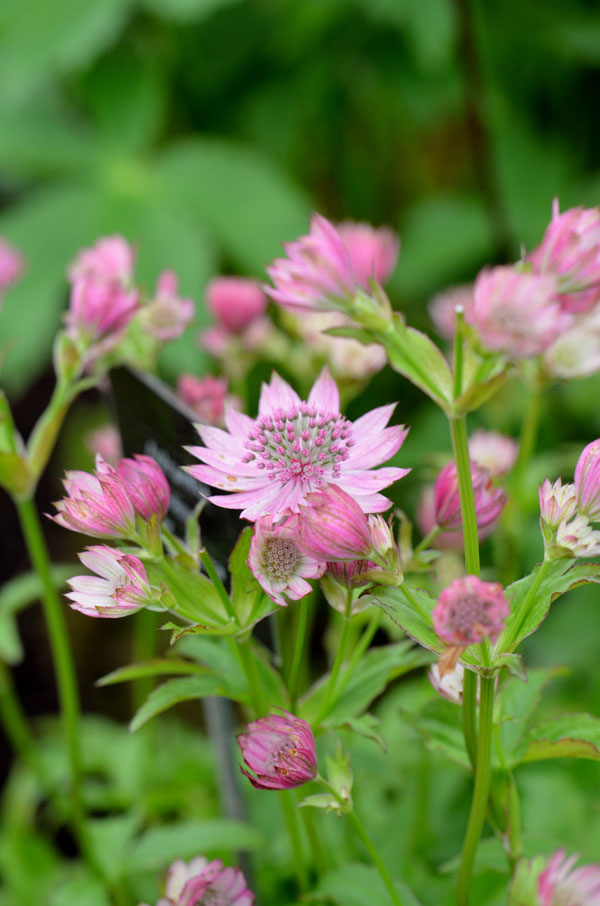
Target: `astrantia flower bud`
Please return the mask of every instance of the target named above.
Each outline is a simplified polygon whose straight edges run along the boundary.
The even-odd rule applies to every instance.
[[[549,274],[536,274],[520,271],[513,267],[504,266],[481,271],[475,282],[472,321],[485,344],[492,350],[505,353],[514,358],[531,357],[543,352],[572,324],[572,316],[563,311],[557,297],[557,282],[555,277]]]
[[[538,906],[600,906],[600,864],[587,864],[574,869],[577,858],[576,854],[568,858],[564,849],[557,850],[549,861],[547,866],[538,877]]]
[[[552,484],[547,478],[539,488],[539,497],[542,527],[545,536],[546,536],[545,527],[551,533],[555,532],[561,522],[570,520],[575,515],[577,507],[577,492],[574,484],[563,484],[560,478]]]
[[[466,576],[455,580],[442,592],[432,613],[434,628],[439,637],[450,645],[462,647],[481,642],[486,636],[494,643],[502,631],[510,611],[508,602],[501,585],[497,583],[484,582],[475,576]]]
[[[153,590],[158,595],[158,589],[154,589],[150,586],[144,565],[139,558],[104,545],[99,545],[86,548],[86,552],[78,555],[82,563],[97,575],[93,576],[78,576],[68,580],[71,590],[66,596],[71,602],[71,607],[89,616],[100,617],[123,617],[135,612],[147,605],[153,603]]]
[[[129,538],[134,534],[136,512],[122,480],[117,474],[115,469],[103,460],[101,456],[97,456],[95,474],[79,471],[68,471],[63,482],[67,496],[54,504],[59,513],[52,518],[60,525],[66,528],[99,538]]]
[[[315,778],[317,771],[317,760],[314,736],[308,723],[283,710],[281,714],[271,714],[249,724],[246,732],[237,736],[245,764],[249,770],[241,769],[256,788],[281,790],[299,786]]]
[[[337,225],[337,231],[348,251],[351,267],[357,281],[365,290],[369,290],[369,280],[374,279],[380,283],[385,283],[394,271],[398,257],[400,245],[399,239],[393,231],[387,228],[375,228],[367,223],[357,223],[350,221],[345,221]]]
[[[267,516],[256,521],[249,552],[248,564],[253,574],[267,595],[279,606],[288,606],[285,597],[297,600],[310,593],[311,587],[306,578],[320,578],[325,568],[324,563],[302,551],[298,543],[298,529],[296,520],[280,525],[273,525],[273,517]]]
[[[169,868],[165,889],[165,896],[158,901],[157,906],[253,906],[255,898],[248,888],[242,872],[238,868],[224,867],[220,858],[209,862],[205,857],[199,856],[186,863],[182,860],[176,860]]]
[[[126,458],[120,460],[116,466],[116,471],[119,477],[123,482],[127,493],[137,513],[145,520],[150,520],[155,514],[160,522],[165,518],[169,507],[171,493],[169,484],[162,470],[150,456],[136,454],[134,459]]]
[[[177,338],[181,335],[192,320],[195,312],[195,303],[190,299],[180,297],[178,293],[178,279],[174,271],[164,271],[159,276],[154,298],[140,310],[138,317],[143,329],[161,342],[166,342]]]
[[[326,564],[326,573],[334,577],[339,584],[346,588],[354,588],[364,586],[371,584],[373,580],[368,578],[366,580],[362,574],[376,568],[376,564],[370,560],[363,559],[359,560],[337,561],[331,561]]]
[[[450,462],[442,469],[436,480],[434,488],[435,523],[444,530],[458,530],[462,524],[457,470],[455,462]],[[471,474],[473,486],[477,524],[478,530],[489,529],[486,535],[490,533],[505,504],[506,498],[503,490],[494,485],[488,472],[471,461]]]
[[[100,238],[92,247],[81,251],[69,269],[69,278],[73,281],[83,276],[87,277],[92,276],[108,282],[113,281],[125,286],[131,283],[133,277],[134,263],[134,254],[132,248],[124,238],[118,235]]]
[[[470,459],[482,468],[486,470],[492,478],[500,478],[508,473],[516,461],[519,449],[519,443],[512,438],[501,434],[480,429],[474,432],[469,439],[468,446]]]
[[[594,557],[600,555],[600,531],[594,530],[585,516],[578,516],[570,521],[562,521],[557,529],[555,542],[558,549],[555,553],[551,550],[552,559],[559,555],[566,556],[570,555],[577,558]]]
[[[298,521],[299,531],[299,543],[303,550],[311,556],[321,561],[352,560],[367,556],[373,549],[369,521],[359,504],[348,494],[333,484],[323,489],[307,494],[306,505],[302,507]]]
[[[209,308],[223,327],[231,333],[238,334],[245,330],[251,322],[258,318],[265,312],[267,301],[261,287],[252,280],[238,277],[219,277],[211,280],[206,289],[206,301]]]
[[[457,663],[452,670],[446,673],[442,677],[438,664],[433,664],[428,673],[428,679],[435,690],[446,699],[457,704],[461,704],[462,700],[464,676],[464,668],[461,664]]]
[[[574,482],[577,493],[577,511],[591,520],[596,521],[600,520],[600,438],[587,445],[582,452],[576,465]]]

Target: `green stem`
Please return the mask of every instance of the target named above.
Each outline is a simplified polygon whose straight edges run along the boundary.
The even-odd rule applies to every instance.
[[[462,393],[463,377],[464,351],[464,338],[463,334],[464,318],[464,307],[461,305],[455,307],[455,325],[454,348],[454,398],[458,399]]]
[[[211,558],[206,549],[200,550],[200,559],[206,570],[209,577],[213,583],[228,615],[237,623],[239,622],[233,608],[232,602],[226,589],[215,568]]]
[[[472,869],[487,810],[491,773],[491,754],[493,722],[494,688],[495,682],[494,678],[481,677],[480,686],[480,716],[476,776],[472,804],[463,848],[458,885],[457,906],[469,906],[469,892]]]
[[[288,684],[291,706],[291,711],[294,712],[298,698],[300,678],[306,650],[307,646],[308,634],[312,608],[310,601],[306,600],[301,603],[296,605],[296,628],[292,660],[289,673]]]
[[[313,725],[318,726],[324,718],[329,712],[335,700],[336,688],[340,671],[345,659],[347,646],[350,633],[352,600],[352,590],[348,589],[347,596],[346,611],[343,617],[343,622],[341,635],[331,671],[324,700],[315,720]]]
[[[468,447],[468,442],[465,416],[450,419],[450,428],[457,472],[461,510],[465,557],[465,566],[467,574],[479,576],[480,572],[479,546],[474,496]]]
[[[5,732],[14,750],[25,764],[29,766],[39,779],[43,787],[47,790],[48,780],[37,756],[35,741],[17,695],[10,671],[4,663],[0,660],[0,719]]]
[[[34,488],[46,466],[55,444],[58,434],[71,404],[77,393],[77,386],[67,381],[59,380],[56,384],[50,401],[31,432],[27,445],[28,456],[32,473],[34,477]]]
[[[249,690],[251,705],[255,717],[263,716],[266,712],[267,708],[258,672],[254,653],[251,641],[251,636],[245,640],[234,643],[240,659],[241,665],[245,675]]]
[[[541,564],[537,574],[522,604],[515,620],[515,624],[509,636],[503,643],[503,650],[510,651],[519,635],[527,619],[530,606],[536,595],[553,561],[545,559]]]
[[[324,876],[329,869],[328,859],[326,855],[327,849],[321,844],[315,823],[315,818],[313,809],[309,808],[301,808],[301,813],[307,837],[309,842],[314,864],[319,876]]]
[[[133,633],[132,646],[133,664],[150,660],[155,656],[157,639],[157,624],[155,614],[151,611],[143,609],[133,617]],[[146,699],[156,684],[152,676],[137,678],[132,685],[132,699],[134,710],[137,710]]]
[[[390,895],[392,902],[397,906],[405,906],[405,902],[399,894],[387,869],[377,850],[367,832],[362,822],[356,814],[354,810],[348,812],[348,817],[353,828],[363,843],[373,862],[378,871],[383,882]]]
[[[440,533],[442,530],[439,526],[435,525],[433,527],[425,536],[413,550],[413,557],[418,556],[423,550],[427,550],[431,544]]]
[[[477,685],[477,674],[470,670],[465,669],[463,681],[462,708],[462,722],[463,732],[467,753],[473,769],[475,769],[477,756],[477,730],[476,707]]]

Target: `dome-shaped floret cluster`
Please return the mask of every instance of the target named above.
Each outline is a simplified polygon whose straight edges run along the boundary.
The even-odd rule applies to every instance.
[[[508,603],[501,585],[497,583],[484,582],[475,576],[470,575],[455,580],[443,590],[432,613],[434,628],[439,637],[450,645],[463,647],[480,642],[487,636],[493,643],[499,637],[510,611]]]

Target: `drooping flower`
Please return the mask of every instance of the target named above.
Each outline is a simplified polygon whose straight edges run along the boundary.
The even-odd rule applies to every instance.
[[[274,526],[272,516],[264,516],[256,522],[249,552],[248,564],[253,574],[267,595],[279,606],[288,606],[285,597],[297,600],[310,593],[312,589],[307,579],[320,577],[325,569],[324,563],[302,551],[298,545],[298,531],[295,521]]]
[[[87,548],[85,552],[78,555],[82,563],[96,575],[75,576],[67,581],[72,590],[65,596],[70,599],[72,608],[88,616],[101,617],[123,617],[135,612],[147,605],[153,603],[153,592],[158,593],[149,583],[146,571],[142,561],[138,558],[105,545],[95,545]]]
[[[592,442],[585,447],[579,457],[575,471],[574,482],[577,493],[577,511],[591,520],[596,521],[600,520],[600,439]]]
[[[465,668],[458,662],[452,670],[441,676],[439,665],[436,663],[431,666],[428,673],[428,678],[435,691],[451,702],[461,704],[462,700],[464,677],[464,672]]]
[[[545,479],[543,483],[539,488],[539,497],[542,529],[546,528],[549,533],[554,533],[561,522],[570,520],[575,515],[577,508],[577,490],[574,484],[563,484],[560,478],[552,484],[549,479]]]
[[[442,592],[432,613],[434,628],[438,636],[452,646],[465,647],[481,642],[486,636],[494,643],[502,631],[510,610],[509,605],[502,587],[499,583],[482,582],[477,576],[468,575],[452,582]]]
[[[577,860],[577,855],[567,857],[565,849],[560,849],[554,853],[544,871],[538,877],[538,906],[600,906],[600,864],[588,864],[573,868]]]
[[[552,219],[539,246],[527,257],[537,272],[554,275],[558,280],[558,290],[563,308],[570,312],[588,311],[600,301],[600,208],[575,207],[560,214],[557,198],[553,204]]]
[[[308,723],[283,710],[280,714],[270,714],[247,725],[247,732],[240,734],[237,738],[245,764],[249,770],[242,768],[242,771],[257,789],[287,789],[299,786],[315,778],[317,771],[317,758],[314,736]]]
[[[248,889],[246,881],[241,871],[235,867],[224,867],[220,858],[209,862],[204,856],[199,856],[187,863],[180,859],[173,862],[169,869],[165,889],[165,897],[160,898],[156,906],[252,906],[255,902],[254,894]]]
[[[562,309],[557,293],[557,279],[551,274],[538,274],[525,272],[509,265],[482,270],[475,281],[473,310],[471,320],[486,345],[492,350],[505,353],[514,358],[523,358],[537,355],[548,349],[557,338],[572,325],[573,317]]]
[[[146,455],[135,454],[134,459],[126,458],[121,459],[116,465],[116,471],[123,484],[135,510],[144,520],[150,520],[155,514],[160,522],[164,519],[169,508],[171,492],[166,476],[153,458]]]
[[[193,319],[195,311],[195,303],[190,299],[180,297],[178,293],[178,277],[173,271],[167,270],[159,274],[154,298],[140,310],[138,317],[144,331],[150,334],[160,341],[165,342],[178,338]]]
[[[348,251],[351,267],[357,281],[365,290],[369,290],[369,280],[374,279],[380,283],[385,283],[394,271],[397,261],[400,248],[400,242],[398,237],[391,229],[383,227],[375,228],[368,223],[345,221],[337,225],[337,231]]]
[[[223,420],[226,402],[232,405],[232,399],[227,394],[228,383],[226,378],[209,375],[202,378],[189,374],[179,376],[177,383],[177,395],[202,421],[209,425],[219,425]]]
[[[96,467],[93,474],[82,471],[68,471],[63,482],[67,496],[54,504],[58,512],[53,518],[55,522],[65,528],[100,538],[130,538],[134,534],[136,512],[123,482],[114,468],[107,463],[98,455],[96,459]]]
[[[23,273],[25,268],[25,262],[22,253],[0,237],[0,301],[5,291],[15,284],[19,280]]]
[[[462,524],[457,470],[455,462],[450,462],[439,473],[434,486],[434,507],[436,524],[445,531],[459,529]],[[503,490],[494,485],[488,472],[471,461],[471,474],[474,494],[477,525],[479,531],[487,529],[485,537],[490,533],[505,504],[506,496]]]
[[[284,246],[287,257],[276,261],[266,270],[275,288],[265,287],[266,292],[278,304],[290,311],[300,313],[318,311],[345,310],[355,293],[358,281],[352,267],[349,252],[341,236],[332,223],[317,213],[311,219],[310,234]]]
[[[312,389],[307,402],[303,402],[292,388],[276,374],[261,390],[258,419],[254,420],[233,410],[226,411],[225,420],[229,433],[213,427],[197,427],[206,446],[187,449],[205,464],[187,467],[187,471],[202,482],[233,494],[212,496],[209,500],[218,505],[234,509],[243,509],[241,516],[252,521],[266,515],[274,516],[298,512],[310,492],[335,484],[354,498],[365,512],[382,512],[391,504],[379,491],[404,476],[408,470],[399,468],[373,468],[389,458],[401,447],[407,431],[403,426],[385,427],[394,409],[393,405],[379,407],[352,423],[340,414],[338,388],[325,368]]]
[[[460,286],[452,287],[436,295],[429,304],[428,308],[431,319],[438,333],[447,341],[451,341],[455,335],[456,313],[457,306],[462,308],[466,322],[471,324],[473,305],[473,285],[462,285]]]
[[[519,448],[519,443],[512,438],[497,432],[480,429],[473,433],[469,439],[468,446],[470,459],[480,467],[486,470],[492,478],[501,478],[509,472],[517,459]]]
[[[239,277],[218,277],[209,282],[206,291],[206,303],[222,326],[228,331],[235,334],[241,333],[255,320],[265,312],[267,301],[261,287],[252,280]]]

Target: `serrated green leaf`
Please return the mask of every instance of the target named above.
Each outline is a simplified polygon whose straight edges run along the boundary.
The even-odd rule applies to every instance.
[[[130,724],[130,729],[133,733],[154,717],[181,702],[199,699],[212,695],[225,695],[230,698],[229,690],[224,690],[219,677],[212,674],[208,674],[204,676],[184,677],[170,680],[154,689],[135,714]]]
[[[546,722],[532,729],[516,753],[520,763],[557,758],[581,758],[600,760],[600,719],[590,714],[574,714]]]
[[[514,677],[509,677],[501,685],[498,700],[498,708],[502,750],[508,767],[515,763],[516,753],[521,739],[527,731],[528,724],[535,711],[545,687],[552,679],[565,673],[564,669],[556,667],[536,668],[528,670],[526,684]]]
[[[395,315],[394,320],[394,330],[387,333],[378,334],[376,338],[385,346],[391,367],[407,378],[447,411],[452,404],[453,398],[453,377],[447,362],[441,351],[427,335],[406,325],[400,315]]]
[[[206,675],[208,669],[189,662],[173,658],[171,659],[157,659],[124,666],[113,671],[96,681],[96,686],[106,686],[135,680],[144,677],[173,674],[183,674]]]
[[[172,558],[166,558],[157,563],[148,563],[147,570],[150,583],[160,588],[164,583],[175,600],[173,610],[182,617],[216,632],[221,629],[227,630],[231,623],[231,619],[225,610],[219,594],[209,579],[195,568],[189,569],[179,561]]]
[[[214,819],[210,820],[182,822],[176,825],[150,829],[140,839],[135,845],[128,859],[127,868],[130,874],[162,869],[176,858],[189,859],[201,853],[210,856],[223,850],[228,852],[249,851],[259,848],[264,842],[260,833],[254,828],[241,822],[225,819]]]

